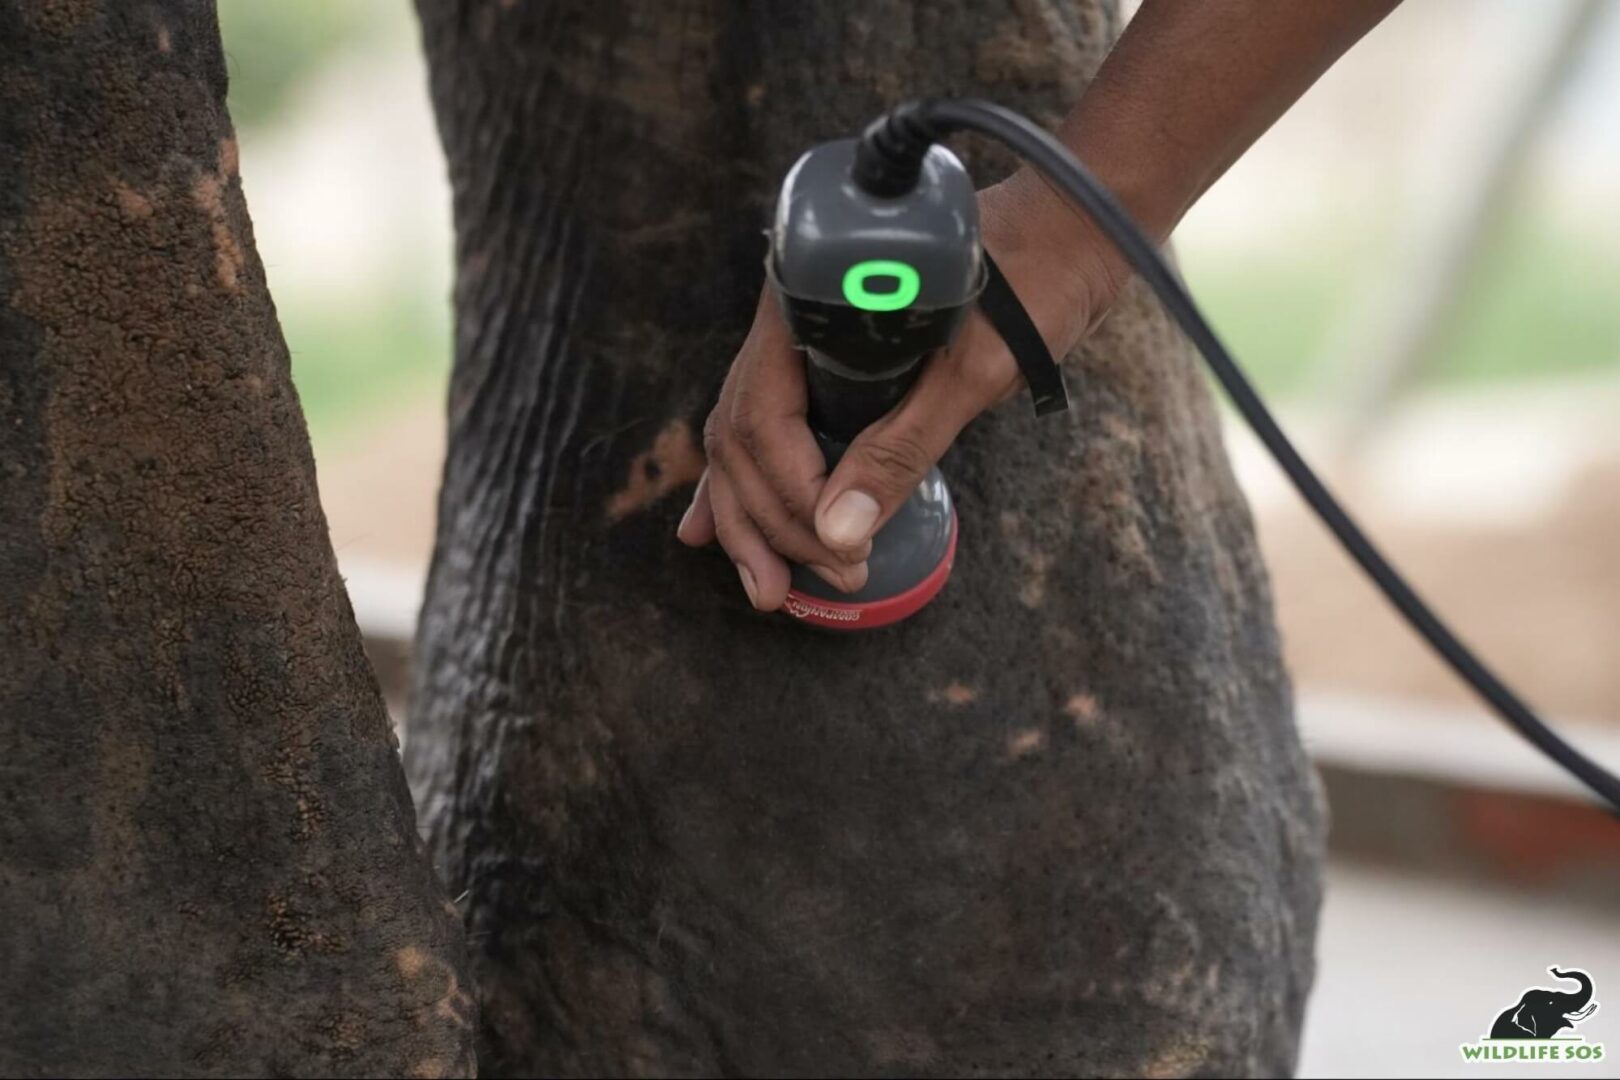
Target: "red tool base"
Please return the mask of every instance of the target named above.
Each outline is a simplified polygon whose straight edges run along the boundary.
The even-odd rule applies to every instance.
[[[875,600],[856,602],[830,600],[790,590],[781,610],[801,622],[833,631],[861,631],[892,625],[914,614],[928,604],[941,590],[949,578],[953,567],[959,529],[956,516],[953,511],[950,538],[943,560],[922,580],[900,594]]]

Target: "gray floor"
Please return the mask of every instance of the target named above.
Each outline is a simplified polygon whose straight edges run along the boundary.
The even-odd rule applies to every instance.
[[[1440,882],[1358,866],[1338,864],[1330,868],[1316,990],[1308,1013],[1300,1075],[1306,1077],[1555,1076],[1620,1077],[1620,917],[1589,906],[1556,902],[1507,891]],[[1546,970],[1550,964],[1581,967],[1592,975],[1601,1008],[1577,1030],[1589,1041],[1606,1042],[1606,1061],[1594,1064],[1468,1064],[1461,1059],[1458,1046],[1484,1035],[1497,1014],[1530,985],[1557,986]]]

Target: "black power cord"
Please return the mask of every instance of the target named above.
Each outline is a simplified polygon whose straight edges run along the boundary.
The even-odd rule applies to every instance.
[[[914,187],[927,148],[955,131],[974,131],[1002,142],[1040,170],[1097,224],[1148,284],[1198,350],[1235,405],[1306,502],[1406,620],[1452,668],[1517,732],[1620,813],[1620,779],[1567,743],[1481,662],[1428,606],[1367,537],[1297,451],[1156,248],[1107,189],[1051,134],[1018,113],[985,101],[931,99],[898,106],[869,126],[858,143],[853,177],[862,188],[879,196],[895,196]]]

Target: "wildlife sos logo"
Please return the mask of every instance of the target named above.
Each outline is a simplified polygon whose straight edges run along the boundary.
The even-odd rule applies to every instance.
[[[1604,1059],[1604,1046],[1573,1033],[1574,1028],[1590,1018],[1598,1009],[1591,976],[1583,970],[1554,967],[1547,969],[1556,979],[1576,983],[1574,990],[1533,986],[1524,990],[1517,999],[1497,1013],[1488,1034],[1473,1042],[1460,1045],[1462,1057],[1469,1062],[1525,1061],[1548,1062],[1596,1062]]]

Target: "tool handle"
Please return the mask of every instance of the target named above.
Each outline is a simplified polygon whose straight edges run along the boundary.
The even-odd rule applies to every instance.
[[[807,349],[808,419],[813,430],[830,442],[847,445],[864,429],[892,410],[904,397],[922,371],[924,357],[920,355],[895,367],[875,373],[860,372],[813,348]]]

